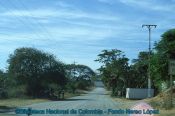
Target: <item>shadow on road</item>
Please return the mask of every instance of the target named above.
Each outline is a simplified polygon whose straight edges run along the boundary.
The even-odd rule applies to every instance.
[[[97,95],[111,95],[108,93],[100,93]]]
[[[62,100],[58,100],[61,101],[84,101],[85,100],[90,101],[92,99],[64,99]]]
[[[111,95],[108,93],[91,93],[89,94],[98,95]]]
[[[0,106],[0,113],[2,113],[14,111],[15,107],[10,107],[4,106]]]

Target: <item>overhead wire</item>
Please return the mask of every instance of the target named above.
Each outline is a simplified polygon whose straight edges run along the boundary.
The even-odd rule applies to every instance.
[[[37,26],[38,26],[40,31],[44,32],[45,35],[47,36],[48,39],[52,40],[53,38],[52,34],[48,31],[48,29],[44,26],[37,20],[37,18],[33,17],[32,15],[34,14],[31,13],[29,8],[28,8],[28,6],[26,6],[23,2],[24,1],[18,0],[18,3],[21,4],[21,7],[23,7],[23,9],[25,9],[26,11],[28,11],[29,14],[30,16],[30,19],[32,19],[33,20],[33,24],[35,24]],[[35,23],[34,23],[35,22]]]
[[[25,27],[26,25],[26,28],[30,29],[34,34],[37,39],[40,40],[42,39],[39,39],[43,37],[34,30],[33,29],[29,23],[27,23],[22,19],[17,16],[16,15],[14,12],[11,11],[13,10],[7,7],[5,7],[5,4],[4,6],[1,0],[0,2],[0,6],[4,8],[5,10],[9,10],[7,11],[9,12],[13,15],[16,20],[17,21],[24,25]],[[24,37],[27,38],[29,37]]]

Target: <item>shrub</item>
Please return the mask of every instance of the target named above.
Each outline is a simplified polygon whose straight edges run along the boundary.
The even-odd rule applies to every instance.
[[[4,89],[0,89],[0,99],[3,99],[8,97],[8,94],[6,90]]]

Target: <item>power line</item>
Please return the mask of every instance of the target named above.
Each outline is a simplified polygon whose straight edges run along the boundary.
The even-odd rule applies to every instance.
[[[16,15],[13,11],[12,13],[12,10],[10,8],[6,7],[5,8],[5,4],[4,6],[1,0],[0,3],[0,5],[5,9],[9,11],[7,12],[10,12],[15,18],[15,19],[25,26],[29,28],[29,29],[33,31],[33,32],[37,39],[38,37],[38,40],[42,40],[41,39],[39,39],[43,37],[39,34],[35,32],[37,31],[33,30],[32,26],[31,28],[32,24],[31,26],[29,23],[27,23],[23,20],[17,16]]]
[[[30,16],[33,20],[33,21],[37,22],[36,23],[40,28],[40,29],[44,30],[42,31],[46,33],[44,34],[47,35],[48,39],[52,39],[50,37],[54,38],[53,37],[51,33],[50,35],[50,33],[47,29],[46,27],[45,29],[45,25],[44,27],[34,16],[33,18],[31,12],[29,12]],[[26,11],[30,11],[26,5],[20,0],[18,1],[21,5]]]
[[[36,33],[37,31],[33,29],[37,27],[33,25],[33,24],[28,17],[24,17],[26,16],[21,12],[21,13],[25,19],[29,22],[31,23],[27,23],[31,25],[29,26],[33,28],[31,29],[35,31],[34,32],[38,35],[38,33]],[[17,10],[19,10],[17,6],[13,4],[14,3],[9,1],[10,4],[11,2],[11,6],[12,6]],[[39,34],[40,37],[43,37],[41,36],[43,35]],[[14,15],[15,15],[15,14],[14,13]]]

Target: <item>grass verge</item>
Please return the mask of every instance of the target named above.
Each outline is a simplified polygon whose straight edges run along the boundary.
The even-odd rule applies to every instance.
[[[28,99],[24,98],[26,99],[18,98],[12,98],[10,99],[6,99],[0,100],[0,105],[1,107],[0,108],[5,107],[3,108],[8,107],[13,107],[11,108],[18,107],[28,105],[36,103],[45,102],[50,100],[44,99]]]
[[[37,99],[21,98],[12,98],[8,99],[0,99],[0,116],[15,116],[11,114],[7,114],[6,112],[8,112],[16,108],[17,107],[19,107],[33,104],[38,103],[46,102],[50,101],[54,101],[53,100],[45,99]],[[82,94],[84,94],[84,92],[82,91],[80,91],[74,94],[70,93],[68,93],[66,92],[64,96],[66,100],[67,99],[73,97],[78,96]]]
[[[121,109],[132,108],[132,105],[133,107],[136,103],[141,102],[145,102],[151,105],[153,108],[158,109],[159,109],[160,113],[159,115],[154,115],[157,116],[175,116],[175,96],[173,96],[174,100],[173,98],[174,108],[167,110],[164,108],[164,100],[166,96],[166,94],[162,93],[157,96],[152,98],[141,100],[132,100],[124,98],[113,98],[114,101],[121,104]]]

